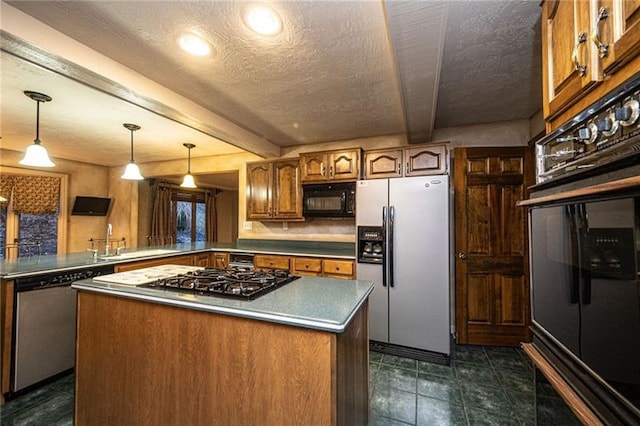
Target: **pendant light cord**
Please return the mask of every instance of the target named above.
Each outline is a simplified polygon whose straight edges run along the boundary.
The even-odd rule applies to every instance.
[[[131,158],[130,162],[132,163],[134,162],[133,145],[133,130],[130,130],[131,134]]]
[[[189,148],[188,151],[188,174],[192,174],[190,172],[190,154],[191,148]]]
[[[40,144],[39,135],[39,109],[40,101],[38,100],[36,100],[37,108],[36,127],[36,138],[34,141],[34,143],[38,145]]]

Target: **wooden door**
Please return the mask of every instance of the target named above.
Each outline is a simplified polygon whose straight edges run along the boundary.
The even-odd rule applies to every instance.
[[[258,163],[251,163],[247,164],[247,177],[246,198],[247,210],[246,215],[248,220],[261,220],[271,218],[272,214],[271,204],[272,194],[272,163],[268,162],[260,162]]]
[[[326,159],[327,155],[324,153],[306,153],[300,155],[300,163],[302,171],[302,182],[321,182],[327,180],[326,171]]]
[[[599,15],[596,19],[597,38],[598,42],[593,42],[602,47],[599,52],[602,61],[605,74],[612,74],[621,66],[639,54],[640,48],[640,0],[624,0],[620,1],[608,0],[600,0],[598,3]]]
[[[544,3],[542,13],[543,79],[543,97],[544,117],[549,118],[560,112],[574,100],[578,98],[594,85],[599,78],[600,71],[595,45],[591,42],[590,19],[590,1],[571,1],[551,0]]]
[[[447,169],[447,145],[439,144],[405,149],[404,155],[406,166],[404,175],[407,177],[440,174],[446,173]]]
[[[516,202],[528,196],[527,188],[533,181],[533,161],[529,147],[504,147],[500,148],[460,148],[455,150],[454,167],[456,246],[456,321],[457,342],[461,344],[496,345],[517,345],[521,342],[530,340],[529,324],[530,317],[528,273],[528,249],[526,219],[526,210],[516,206]]]
[[[273,174],[274,178],[273,187],[273,219],[302,219],[302,205],[300,173],[300,164],[297,158],[290,160],[285,160],[274,162],[273,167]]]
[[[348,150],[350,151],[333,152],[329,154],[329,170],[328,175],[330,180],[351,180],[356,181],[359,177],[359,167],[361,151],[359,150]]]

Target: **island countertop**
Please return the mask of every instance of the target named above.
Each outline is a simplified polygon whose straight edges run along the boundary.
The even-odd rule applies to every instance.
[[[169,245],[126,249],[122,256],[115,256],[92,258],[89,252],[24,257],[13,260],[0,261],[0,278],[10,279],[51,272],[57,272],[144,260],[173,256],[193,254],[209,251],[213,251],[275,254],[297,256],[312,256],[351,259],[355,259],[355,249],[353,243],[342,243],[295,241],[253,240],[239,240],[235,243],[201,242],[175,244]]]
[[[88,279],[75,282],[72,287],[78,290],[98,293],[142,301],[210,312],[337,333],[343,332],[353,317],[367,299],[373,288],[373,283],[368,281],[348,280],[318,277],[304,276],[296,280],[268,293],[250,301],[192,294],[160,289],[106,283]]]

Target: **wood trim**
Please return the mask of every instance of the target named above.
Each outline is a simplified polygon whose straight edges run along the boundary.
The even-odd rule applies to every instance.
[[[12,333],[13,315],[14,305],[13,301],[14,287],[14,281],[6,281],[2,280],[0,289],[1,295],[0,299],[2,302],[0,308],[2,314],[0,319],[2,326],[0,331],[1,351],[1,357],[2,361],[0,367],[0,405],[4,402],[3,394],[9,392],[10,384],[10,363],[11,359]]]
[[[516,204],[519,206],[536,206],[558,201],[563,201],[586,196],[598,195],[621,190],[632,188],[640,185],[640,176],[635,176],[631,177],[610,182],[594,185],[582,188],[530,199],[521,201]]]
[[[579,396],[535,347],[529,343],[523,343],[522,348],[526,355],[528,356],[547,379],[572,411],[584,425],[604,425],[591,409],[587,406]]]

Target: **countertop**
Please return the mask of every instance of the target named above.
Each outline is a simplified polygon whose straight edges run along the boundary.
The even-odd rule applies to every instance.
[[[25,257],[14,260],[0,261],[0,278],[11,279],[30,276],[45,273],[78,270],[91,267],[113,264],[125,263],[164,257],[193,254],[209,251],[240,252],[263,254],[274,254],[296,256],[329,257],[355,260],[355,245],[351,243],[340,243],[297,241],[258,240],[239,240],[235,243],[217,243],[201,242],[125,249],[124,254],[149,252],[137,257],[129,257],[125,258],[116,256],[94,259],[89,252]],[[156,252],[163,249],[163,253]]]
[[[75,282],[72,287],[80,291],[85,291],[186,308],[253,319],[336,333],[343,332],[353,316],[367,299],[373,288],[373,283],[368,281],[349,280],[304,276],[296,280],[251,301],[232,299],[221,297],[204,296],[167,290],[105,283],[87,279]]]

